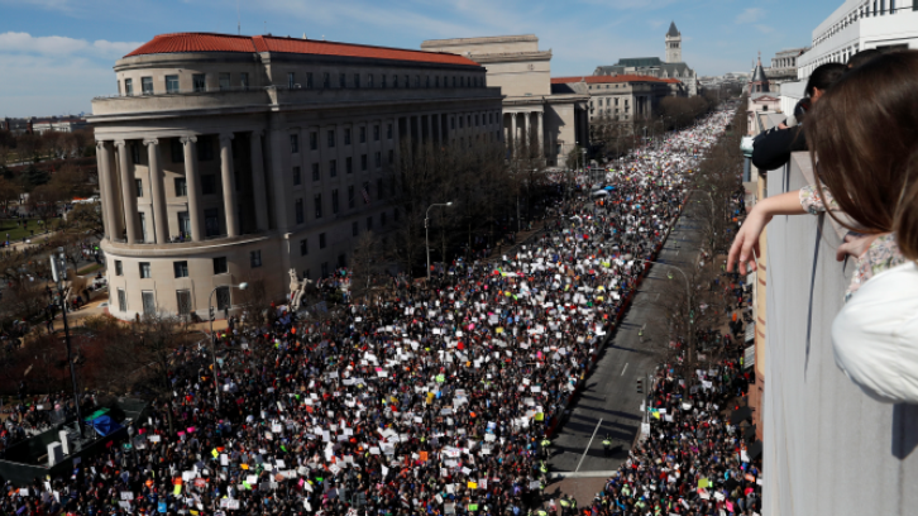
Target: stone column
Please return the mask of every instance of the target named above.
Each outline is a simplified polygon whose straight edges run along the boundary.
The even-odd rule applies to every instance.
[[[153,224],[155,240],[157,244],[169,243],[169,236],[167,216],[165,196],[164,179],[160,161],[160,155],[159,140],[155,138],[143,140],[147,147],[150,177],[150,187],[153,204]]]
[[[516,150],[517,130],[517,123],[516,118],[517,114],[511,111],[510,116],[510,138],[509,145],[515,155]]]
[[[191,236],[193,241],[198,242],[203,240],[205,235],[203,227],[203,216],[201,202],[201,194],[200,175],[197,167],[198,163],[196,146],[197,136],[186,136],[179,139],[183,145],[184,157],[184,167],[186,182],[188,202],[188,209],[191,228]]]
[[[541,112],[535,112],[534,115],[536,130],[536,139],[537,149],[540,155],[540,157],[544,157],[545,153],[544,147],[543,124],[544,126],[543,113]]]
[[[239,235],[236,210],[237,208],[235,175],[232,148],[233,133],[220,134],[219,140],[220,144],[221,172],[221,177],[223,185],[223,196],[225,223],[228,237],[234,237]]]
[[[261,139],[264,132],[261,130],[251,132],[250,140],[251,168],[253,185],[256,222],[256,226],[259,231],[266,231],[268,227],[267,200]],[[311,171],[305,171],[305,174],[311,174]],[[311,181],[311,177],[307,176],[307,180]]]
[[[97,163],[100,198],[102,206],[102,217],[104,233],[110,240],[114,240],[115,236],[110,214],[113,208],[110,203],[109,196],[109,190],[113,188],[110,178],[110,164],[108,160],[108,156],[105,150],[105,144],[101,141],[96,141],[97,153]]]
[[[110,184],[107,190],[110,205],[109,214],[112,225],[112,230],[114,238],[120,240],[124,237],[124,226],[122,217],[123,209],[119,188],[120,182],[115,166],[116,160],[115,149],[112,141],[104,142],[104,151],[106,166],[108,170],[108,177]]]
[[[135,182],[136,181],[133,166],[129,158],[129,152],[127,143],[123,140],[115,141],[118,150],[119,166],[121,175],[122,199],[127,237],[127,243],[132,244],[137,243],[137,238],[140,233],[137,206]]]

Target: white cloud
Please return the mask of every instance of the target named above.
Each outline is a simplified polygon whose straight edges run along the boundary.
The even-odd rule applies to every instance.
[[[735,22],[736,24],[754,23],[764,18],[765,14],[765,10],[757,7],[749,8],[746,9],[736,17]]]
[[[132,42],[112,42],[105,40],[97,40],[93,42],[62,36],[34,36],[24,32],[8,32],[0,34],[0,54],[34,54],[52,57],[60,57],[78,54],[84,54],[88,56],[107,59],[119,58],[140,46],[142,43]]]
[[[758,30],[764,34],[769,34],[773,33],[775,29],[772,27],[767,25],[761,24],[756,24],[755,26]]]

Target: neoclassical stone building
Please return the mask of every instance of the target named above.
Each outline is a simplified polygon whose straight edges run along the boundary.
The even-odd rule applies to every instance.
[[[115,63],[119,95],[94,99],[91,121],[95,128],[105,234],[102,245],[107,257],[111,314],[130,319],[139,313],[206,314],[211,291],[217,288],[215,305],[221,310],[233,305],[233,284],[263,278],[269,296],[279,298],[287,293],[290,269],[314,279],[345,263],[357,236],[369,230],[383,234],[399,220],[399,212],[387,203],[395,188],[385,171],[395,162],[401,141],[455,142],[464,146],[501,139],[501,93],[486,85],[484,68],[464,57],[448,54],[268,36],[252,37],[196,33],[160,35]]]
[[[505,141],[518,144],[522,142],[537,143],[541,148],[549,164],[563,163],[564,158],[579,142],[582,146],[588,136],[587,95],[575,92],[555,92],[552,87],[550,68],[551,50],[539,50],[537,36],[531,35],[520,35],[434,40],[423,41],[421,48],[428,51],[449,52],[464,56],[487,68],[487,82],[489,87],[499,87],[504,96],[502,125]]]

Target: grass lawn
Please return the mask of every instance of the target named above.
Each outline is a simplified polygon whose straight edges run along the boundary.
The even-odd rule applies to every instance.
[[[102,265],[95,263],[86,266],[77,271],[79,275],[86,275],[97,271],[102,268]]]
[[[0,240],[6,241],[8,233],[10,243],[21,242],[23,237],[30,238],[31,236],[30,231],[34,229],[35,235],[39,235],[46,229],[52,229],[58,225],[59,219],[53,219],[42,226],[38,224],[38,219],[25,219],[26,224],[17,226],[17,219],[0,219]]]

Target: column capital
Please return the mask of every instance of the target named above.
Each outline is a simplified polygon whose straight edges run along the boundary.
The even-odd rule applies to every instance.
[[[144,145],[146,146],[155,145],[159,145],[159,139],[157,138],[148,138],[143,140]]]
[[[127,145],[127,141],[123,139],[119,139],[121,140],[114,140],[114,144],[116,147],[123,148]]]
[[[251,131],[251,135],[253,138],[256,137],[260,137],[264,136],[266,130],[262,129],[258,129],[256,130]]]
[[[219,134],[219,138],[221,145],[222,145],[224,141],[230,141],[234,139],[234,133],[230,132],[231,133],[221,133]]]
[[[107,144],[111,143],[111,141],[97,140],[96,142],[96,146],[97,150],[103,150]]]
[[[197,135],[186,135],[181,137],[180,136],[180,140],[183,145],[187,145],[190,143],[196,143],[197,141]]]

